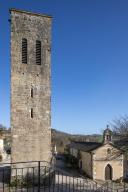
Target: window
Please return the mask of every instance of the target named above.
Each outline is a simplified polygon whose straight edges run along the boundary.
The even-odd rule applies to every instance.
[[[33,118],[33,108],[31,108],[31,118]]]
[[[108,135],[106,136],[108,141],[110,141],[110,135]]]
[[[27,63],[27,39],[23,38],[22,41],[22,63],[28,64]]]
[[[37,65],[41,65],[41,41],[37,40],[36,43],[36,63]]]
[[[31,98],[33,98],[33,88],[31,88]]]
[[[107,150],[107,154],[110,155],[111,153],[111,149],[109,147]]]

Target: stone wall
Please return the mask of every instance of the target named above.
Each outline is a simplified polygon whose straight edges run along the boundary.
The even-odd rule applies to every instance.
[[[72,148],[70,148],[70,154],[76,158],[77,158],[78,154],[78,149]]]
[[[122,152],[113,146],[109,144],[106,144],[99,148],[94,151],[93,152],[93,165],[92,163],[93,171],[93,179],[96,179],[105,180],[105,169],[108,164],[112,167],[112,180],[114,180],[118,179],[124,175],[124,155],[121,153]],[[110,154],[108,154],[108,149],[110,150]]]
[[[80,153],[81,153],[82,166],[82,170],[91,178],[92,178],[92,167],[91,154],[86,152],[81,151]]]
[[[51,18],[50,16],[35,14],[28,12],[21,11],[12,9],[10,10],[11,14],[11,123],[12,145],[12,162],[31,161],[50,161],[51,155],[51,83],[50,85],[51,77],[51,68],[50,64],[51,46]],[[27,64],[22,63],[22,38],[27,38],[28,49]],[[41,65],[36,65],[36,40],[41,41]],[[33,118],[31,118],[31,109],[33,109]],[[33,89],[33,99],[31,96],[31,89]]]

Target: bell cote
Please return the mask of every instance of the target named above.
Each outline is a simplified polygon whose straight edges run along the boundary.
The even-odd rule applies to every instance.
[[[104,131],[103,136],[103,142],[104,144],[112,142],[112,131],[110,130],[108,124],[107,127]]]

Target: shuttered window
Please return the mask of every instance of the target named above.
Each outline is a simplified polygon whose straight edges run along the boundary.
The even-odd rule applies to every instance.
[[[23,38],[22,41],[22,63],[28,64],[27,63],[27,39]]]
[[[37,40],[36,43],[36,63],[37,65],[41,65],[41,41]]]

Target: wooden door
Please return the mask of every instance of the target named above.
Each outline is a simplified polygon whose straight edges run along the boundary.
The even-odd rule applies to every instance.
[[[105,180],[112,180],[112,169],[111,165],[108,164],[105,169]]]

